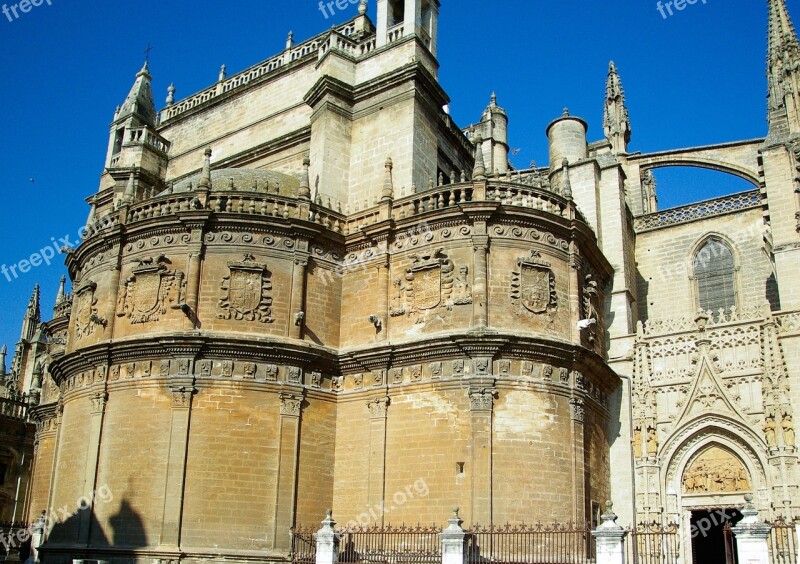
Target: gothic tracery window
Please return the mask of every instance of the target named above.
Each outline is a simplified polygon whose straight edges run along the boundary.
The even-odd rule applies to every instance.
[[[705,311],[710,311],[715,314],[722,310],[728,311],[737,305],[736,278],[736,266],[733,252],[729,245],[717,237],[709,237],[694,255],[694,278],[699,308]]]

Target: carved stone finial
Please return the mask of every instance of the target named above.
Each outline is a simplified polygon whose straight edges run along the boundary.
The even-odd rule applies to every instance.
[[[168,88],[168,95],[166,99],[166,106],[170,106],[174,105],[176,88],[172,82]]]
[[[563,179],[562,190],[562,195],[566,198],[570,200],[573,198],[569,169],[569,162],[567,158],[564,158],[562,162]]]
[[[609,65],[609,72],[606,85],[606,97],[605,101],[603,125],[606,138],[612,145],[612,152],[617,153],[625,153],[631,137],[631,126],[621,81],[613,61]]]
[[[287,50],[291,49],[294,45],[294,35],[293,31],[289,31],[287,37],[286,44],[286,48]]]
[[[367,12],[367,0],[360,0],[358,10],[359,15],[364,16]]]
[[[301,199],[310,201],[311,197],[310,186],[310,175],[309,177],[310,160],[308,156],[303,159],[303,172],[301,176],[300,186],[298,192],[298,197]]]
[[[210,190],[212,187],[211,172],[211,163],[212,149],[208,147],[204,152],[204,162],[201,174],[201,177],[198,184],[198,188],[201,189]]]
[[[484,180],[486,177],[486,173],[485,164],[482,146],[483,140],[482,136],[479,132],[475,138],[475,165],[473,171],[473,180]]]
[[[223,64],[220,69],[218,79],[220,82],[225,80],[227,77],[227,73],[226,66],[227,65]]]
[[[391,201],[393,198],[393,177],[392,173],[393,169],[393,162],[391,158],[387,158],[385,165],[385,179],[381,197],[381,201]]]

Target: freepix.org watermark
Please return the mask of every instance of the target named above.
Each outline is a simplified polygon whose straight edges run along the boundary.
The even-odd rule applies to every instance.
[[[48,511],[44,511],[38,521],[32,525],[18,529],[14,532],[0,533],[0,545],[8,552],[29,541],[33,534],[34,528],[42,527],[46,530],[63,523],[80,512],[89,509],[98,503],[108,504],[112,502],[114,497],[110,487],[105,485],[88,495],[77,499],[71,508],[68,504],[58,508],[51,507]]]
[[[29,273],[33,268],[43,265],[50,266],[55,258],[60,253],[68,252],[76,247],[86,238],[113,225],[113,220],[111,216],[104,216],[96,221],[91,225],[87,225],[80,228],[77,233],[77,240],[73,240],[72,235],[66,235],[60,238],[52,237],[50,244],[33,253],[29,257],[10,265],[4,264],[0,265],[0,273],[9,282],[16,280],[20,275]]]
[[[664,20],[671,16],[676,12],[683,11],[687,6],[696,4],[700,1],[703,5],[707,5],[707,0],[669,0],[665,1],[658,1],[656,7]],[[674,7],[675,12],[672,12]]]
[[[45,5],[52,6],[52,0],[21,0],[20,2],[9,5],[4,3],[0,9],[10,23],[19,19],[24,15],[29,13],[33,8]]]
[[[343,11],[347,9],[349,5],[354,5],[359,4],[360,0],[320,0],[319,5],[319,9],[325,18],[328,19],[337,13],[337,11]]]

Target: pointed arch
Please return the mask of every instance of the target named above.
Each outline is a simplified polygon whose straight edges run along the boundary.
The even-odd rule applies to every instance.
[[[739,307],[741,294],[740,281],[741,262],[740,253],[734,242],[719,232],[710,232],[705,234],[694,244],[688,257],[691,286],[695,310],[711,311],[715,315],[721,310],[727,311]]]

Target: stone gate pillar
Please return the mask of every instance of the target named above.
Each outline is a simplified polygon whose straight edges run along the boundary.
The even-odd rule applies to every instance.
[[[625,564],[625,559],[624,540],[627,533],[623,528],[616,523],[617,517],[613,512],[613,505],[610,500],[607,504],[605,513],[601,517],[603,523],[596,528],[592,533],[596,540],[596,564]]]
[[[771,525],[758,521],[758,511],[753,503],[753,496],[749,494],[745,496],[746,503],[741,512],[744,517],[732,530],[735,536],[739,561],[748,564],[769,564],[769,538],[771,530]]]

